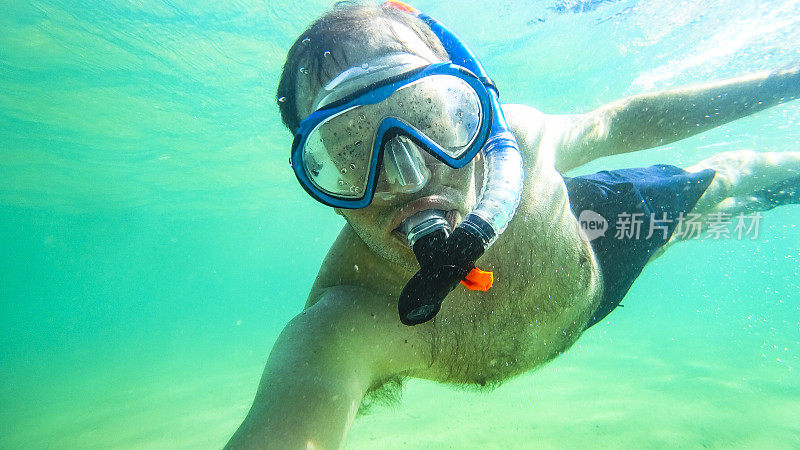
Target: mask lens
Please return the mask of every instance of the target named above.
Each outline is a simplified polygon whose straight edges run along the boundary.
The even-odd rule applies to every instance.
[[[370,165],[372,161],[374,125],[367,124],[368,113],[355,108],[341,113],[317,126],[309,135],[302,150],[303,167],[308,178],[316,187],[330,195],[342,198],[359,199],[363,197],[368,180]]]
[[[480,100],[474,89],[466,81],[451,75],[432,75],[421,79],[400,89],[387,100],[391,105],[394,115],[439,145],[448,156],[457,158],[464,154],[475,143],[483,116]]]
[[[347,200],[358,200],[364,197],[373,167],[375,141],[379,125],[388,117],[393,117],[407,126],[406,132],[417,135],[421,142],[430,141],[436,145],[426,149],[433,154],[442,154],[457,160],[476,145],[477,136],[482,124],[484,114],[478,93],[468,83],[457,76],[442,74],[437,74],[424,77],[400,88],[383,100],[373,104],[364,104],[352,107],[330,116],[320,123],[309,133],[301,152],[303,168],[309,180],[314,186],[328,195]],[[400,158],[401,154],[397,153],[398,159],[392,168],[394,178],[411,193],[416,186],[424,186],[427,177],[425,173],[409,173],[405,169],[425,166],[409,156]]]

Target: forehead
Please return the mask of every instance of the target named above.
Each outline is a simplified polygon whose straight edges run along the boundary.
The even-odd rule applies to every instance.
[[[342,67],[341,71],[367,63],[386,55],[401,51],[419,56],[431,63],[442,61],[427,44],[412,29],[405,25],[394,21],[384,20],[383,28],[384,32],[382,38],[370,43],[360,42],[340,42],[338,46],[343,58],[339,59],[339,63],[348,67]],[[297,79],[296,92],[296,104],[298,116],[300,120],[306,117],[312,112],[312,104],[322,86],[342,72],[332,74],[328,79],[318,77],[313,74],[301,72]]]

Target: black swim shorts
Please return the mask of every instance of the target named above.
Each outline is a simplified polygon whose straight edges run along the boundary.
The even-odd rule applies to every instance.
[[[599,264],[603,279],[604,291],[600,304],[588,323],[587,328],[599,322],[618,306],[654,252],[666,244],[678,224],[691,210],[708,187],[715,176],[715,170],[708,169],[695,173],[690,173],[672,165],[654,165],[649,167],[598,172],[594,174],[564,179],[568,192],[571,209],[591,243]]]

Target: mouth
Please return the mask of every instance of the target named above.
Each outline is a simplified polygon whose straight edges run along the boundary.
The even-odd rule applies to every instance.
[[[399,209],[390,223],[392,236],[400,241],[406,246],[408,245],[406,235],[399,230],[400,225],[407,219],[418,212],[430,209],[434,209],[444,211],[446,219],[452,230],[461,221],[462,215],[454,204],[443,197],[434,195],[420,198],[408,203]]]

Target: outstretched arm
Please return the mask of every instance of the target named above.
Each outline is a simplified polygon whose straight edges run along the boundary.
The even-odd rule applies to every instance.
[[[561,171],[566,171],[601,157],[646,149],[677,141],[790,100],[800,98],[800,65],[788,69],[764,71],[730,79],[654,93],[638,95],[618,100],[585,114],[562,116],[548,116],[548,126],[560,131],[555,153],[555,166]]]
[[[366,306],[360,290],[353,288],[332,288],[320,300],[297,316],[286,326],[275,344],[269,357],[250,411],[226,447],[230,449],[340,449],[364,395],[371,387],[408,367],[407,360],[415,356],[408,336],[403,336],[400,322],[392,315],[390,325],[386,322],[389,318],[384,309]]]

